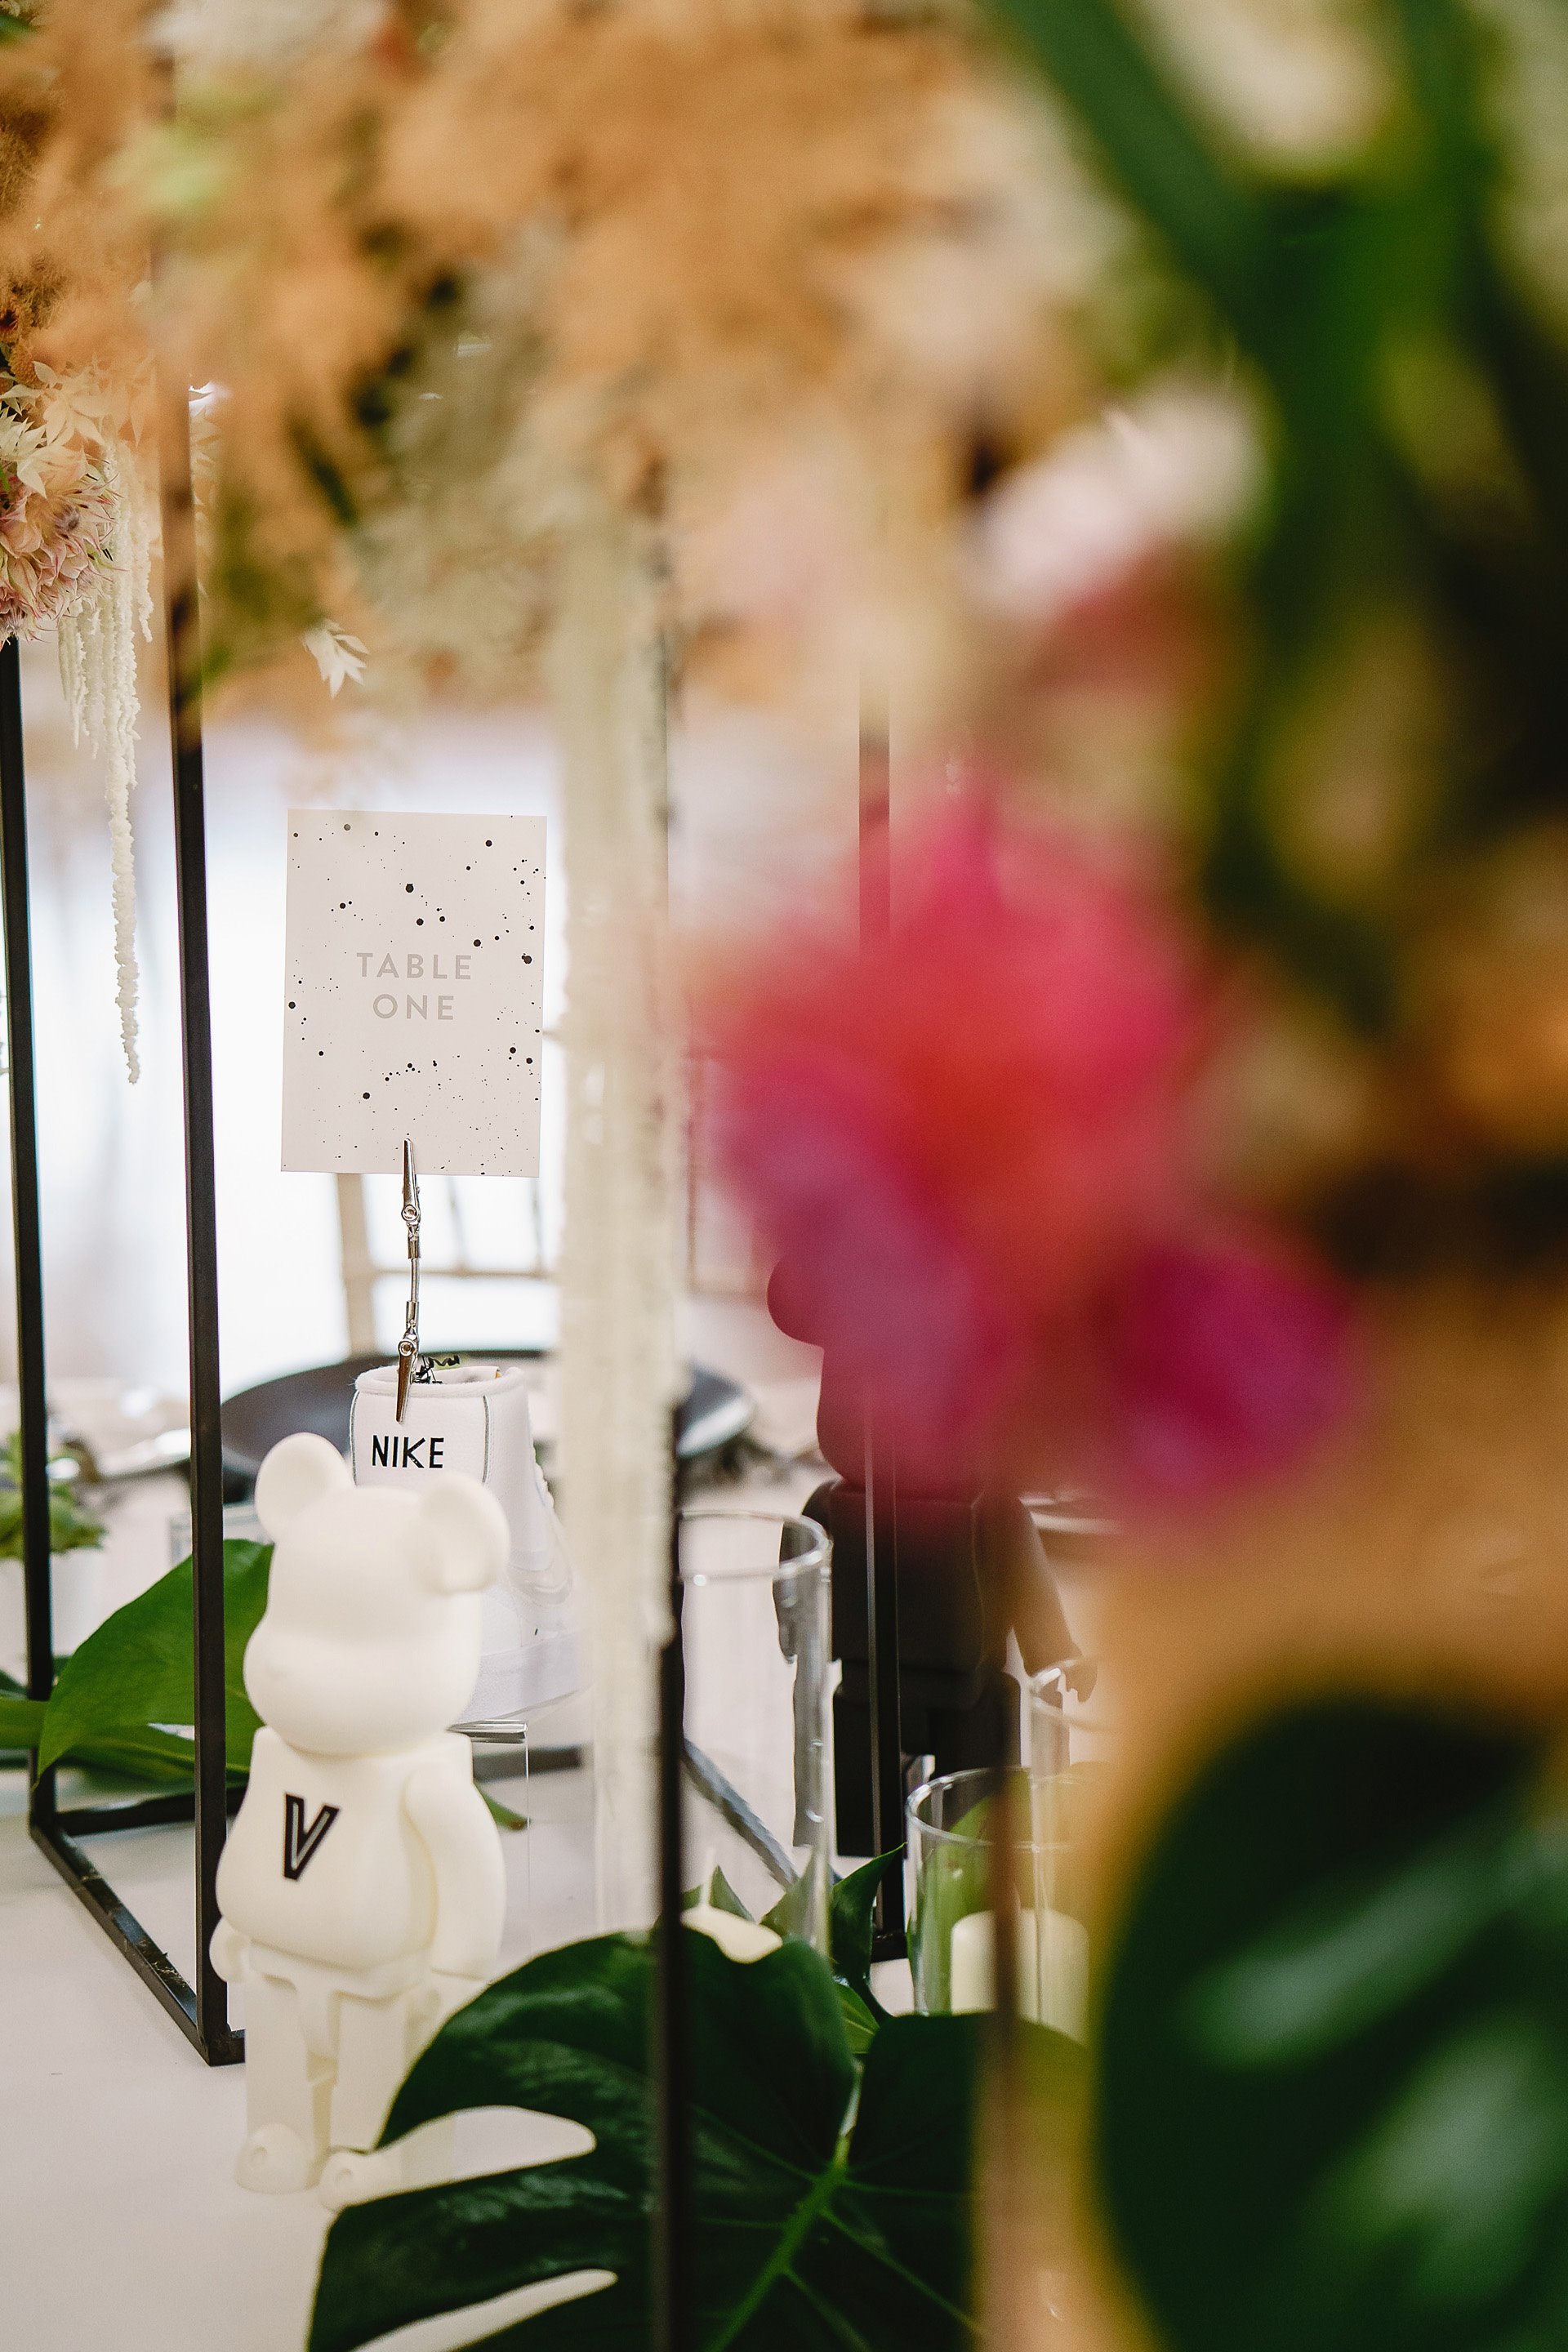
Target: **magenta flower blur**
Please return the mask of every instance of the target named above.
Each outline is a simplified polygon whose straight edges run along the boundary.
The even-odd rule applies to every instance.
[[[1190,950],[1145,884],[1065,837],[970,805],[914,829],[895,856],[892,937],[863,950],[851,922],[778,937],[712,995],[701,1042],[721,1066],[716,1146],[781,1261],[772,1293],[790,1330],[822,1346],[834,1394],[874,1408],[924,1487],[1039,1463],[1092,1471],[1127,1492],[1190,1495],[1282,1463],[1331,1418],[1339,1394],[1344,1314],[1329,1285],[1251,1254],[1183,1238],[1213,1224],[1197,1197],[1188,1139],[1190,1089],[1208,1037],[1207,988]]]

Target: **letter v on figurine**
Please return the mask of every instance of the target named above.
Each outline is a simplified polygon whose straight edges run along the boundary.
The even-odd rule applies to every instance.
[[[245,1653],[245,1685],[260,1717],[247,1792],[219,1864],[214,1966],[244,1991],[248,2132],[236,2171],[244,2187],[290,2191],[315,2183],[331,2208],[442,2177],[451,2158],[439,2129],[374,2154],[394,2095],[413,2060],[447,2014],[479,1991],[497,1961],[506,1887],[499,1834],[474,1784],[468,1740],[447,1730],[472,1690],[480,1656],[480,1594],[500,1570],[510,1548],[504,1512],[477,1480],[440,1472],[412,1491],[354,1486],[345,1463],[321,1437],[300,1433],[277,1444],[260,1467],[255,1507],[275,1546],[267,1607]]]

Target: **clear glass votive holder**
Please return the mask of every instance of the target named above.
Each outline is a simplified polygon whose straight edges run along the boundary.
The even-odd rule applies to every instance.
[[[679,1626],[685,1677],[683,1782],[684,1877],[704,1907],[743,1911],[827,1953],[831,1799],[827,1713],[831,1678],[829,1538],[815,1522],[785,1514],[751,1509],[696,1508],[681,1512],[679,1523]]]
[[[961,1771],[933,1778],[912,1794],[906,1808],[910,1879],[910,1956],[916,2009],[928,2014],[991,2009],[995,2003],[995,1906],[999,1884],[1007,1888],[1019,2014],[1081,2040],[1085,2032],[1089,1953],[1082,1862],[1086,1811],[1092,1802],[1106,1735],[1078,1706],[1067,1669],[1055,1667],[1031,1678],[1027,1694],[1027,1761],[1023,1767]]]

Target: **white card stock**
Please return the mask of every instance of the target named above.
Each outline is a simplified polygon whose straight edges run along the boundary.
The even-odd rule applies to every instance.
[[[543,817],[318,812],[289,812],[282,1160],[285,1171],[398,1171],[405,1136],[414,1143],[418,1172],[526,1176],[539,1172],[545,829]]]

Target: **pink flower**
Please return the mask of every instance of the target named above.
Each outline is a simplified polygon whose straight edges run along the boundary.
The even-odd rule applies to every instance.
[[[780,1256],[772,1293],[785,1328],[825,1349],[824,1409],[841,1418],[872,1406],[923,1491],[1064,1452],[1126,1494],[1194,1496],[1277,1466],[1325,1425],[1343,1402],[1343,1308],[1329,1288],[1258,1252],[1185,1238],[1212,1229],[1187,1146],[1188,1097],[1207,1026],[1207,993],[1194,957],[1151,893],[1125,870],[1055,834],[969,805],[928,822],[898,847],[892,937],[863,950],[852,924],[791,929],[715,995],[702,1043],[721,1066],[717,1151]]]
[[[1152,1246],[1130,1266],[1119,1298],[1109,1311],[1103,1338],[1109,1371],[1108,1427],[1114,1485],[1134,1500],[1194,1500],[1287,1467],[1340,1421],[1352,1399],[1349,1309],[1345,1297],[1321,1275],[1255,1245],[1174,1242]]]
[[[72,452],[47,467],[48,490],[35,489],[15,474],[10,474],[0,507],[0,625],[5,634],[36,635],[39,626],[79,606],[94,572],[110,562],[114,510],[106,484],[91,472],[85,456]]]
[[[34,502],[30,500],[24,504],[15,505],[0,515],[0,538],[14,553],[36,552],[44,543],[42,522],[37,512],[28,510]]]

